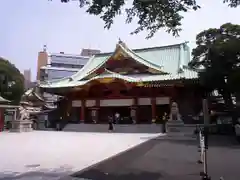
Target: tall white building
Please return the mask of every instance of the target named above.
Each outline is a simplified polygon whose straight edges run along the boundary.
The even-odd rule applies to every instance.
[[[29,89],[31,86],[31,82],[32,84],[31,79],[31,69],[27,69],[23,71],[24,79],[24,85],[25,89]]]

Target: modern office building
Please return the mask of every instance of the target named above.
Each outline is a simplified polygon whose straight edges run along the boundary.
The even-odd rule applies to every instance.
[[[81,54],[81,56],[92,56],[100,53],[100,50],[90,49],[82,49]]]
[[[57,53],[51,53],[47,52],[47,47],[48,46],[44,45],[43,50],[38,53],[37,70],[37,81],[43,81],[47,80],[60,79],[69,76],[73,75],[75,73],[85,65],[91,56],[96,55],[94,54],[98,54],[101,52],[99,50],[91,49],[82,49],[81,53],[79,55],[75,54],[67,54],[63,52]]]
[[[29,89],[30,88],[32,83],[31,80],[31,69],[26,69],[26,71],[25,69],[23,73],[24,77],[24,85],[25,89]]]
[[[66,54],[62,52],[60,53],[53,53],[48,55],[48,64],[40,68],[40,76],[39,80],[42,81],[50,80],[59,79],[73,75],[75,73],[80,69],[86,64],[90,57],[88,56],[74,55]]]
[[[61,79],[65,77],[68,77],[76,73],[87,63],[91,56],[92,56],[101,52],[99,50],[83,49],[80,55],[67,54],[63,52],[57,53],[48,53],[46,49],[46,46],[44,46],[43,51],[39,52],[38,61],[38,71],[37,80],[41,82],[46,81],[57,80]],[[57,101],[59,96],[54,95],[46,93],[42,94],[48,102],[53,102]]]
[[[41,76],[40,78],[41,75],[40,72],[41,74],[41,67],[46,66],[48,63],[48,56],[47,49],[46,45],[44,45],[43,50],[38,53],[37,68],[37,75],[36,79],[37,81],[40,80]]]

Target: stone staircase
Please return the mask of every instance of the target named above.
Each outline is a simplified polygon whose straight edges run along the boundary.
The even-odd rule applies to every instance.
[[[124,125],[118,124],[114,126],[114,133],[162,133],[162,125],[160,124],[132,124]],[[108,132],[108,124],[68,124],[64,127],[63,131],[72,132],[89,132],[104,133]]]

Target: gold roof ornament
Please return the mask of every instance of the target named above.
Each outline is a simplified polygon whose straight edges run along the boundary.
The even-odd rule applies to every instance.
[[[144,83],[143,82],[139,82],[135,84],[137,84],[137,86],[142,87],[144,86]]]
[[[123,42],[119,37],[118,44],[124,43]]]
[[[104,84],[108,84],[114,81],[116,79],[114,78],[110,77],[112,78],[104,78],[98,79],[99,82]]]

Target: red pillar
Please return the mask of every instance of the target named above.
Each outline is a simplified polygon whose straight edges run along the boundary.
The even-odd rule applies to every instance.
[[[85,100],[82,100],[81,103],[81,108],[80,121],[81,122],[83,123],[85,119]]]
[[[99,121],[99,117],[100,105],[100,100],[98,99],[96,99],[96,105],[95,103],[96,109],[96,121],[98,122]]]
[[[135,118],[137,124],[138,122],[138,99],[136,96],[134,99],[133,105],[135,109]]]
[[[154,121],[155,123],[156,119],[156,99],[154,96],[152,99],[151,97],[151,102],[152,116],[152,123]]]

